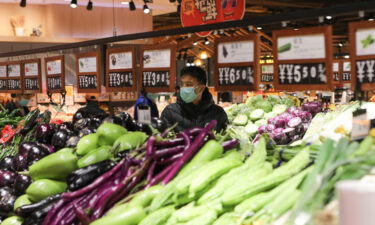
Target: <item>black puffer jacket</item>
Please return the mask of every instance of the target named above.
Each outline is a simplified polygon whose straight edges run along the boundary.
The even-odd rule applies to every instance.
[[[203,127],[212,120],[217,120],[217,125],[214,129],[218,132],[226,128],[228,121],[227,115],[223,109],[219,106],[214,103],[212,96],[206,88],[203,93],[201,102],[197,105],[190,103],[185,103],[178,95],[177,102],[166,107],[160,116],[166,128],[173,126],[175,123],[179,123],[175,129],[177,132],[196,126]]]

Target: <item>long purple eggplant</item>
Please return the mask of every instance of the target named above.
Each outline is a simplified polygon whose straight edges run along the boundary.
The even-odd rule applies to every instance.
[[[222,146],[225,151],[226,151],[237,147],[239,143],[237,139],[232,139],[230,140],[222,143]]]
[[[154,156],[156,158],[160,158],[168,155],[172,155],[183,152],[183,151],[185,148],[185,146],[183,145],[178,145],[178,146],[167,148],[162,149],[155,151]]]
[[[79,220],[81,225],[88,225],[90,224],[90,220],[89,218],[83,210],[83,209],[76,204],[75,203],[74,208],[75,212]]]
[[[172,164],[170,165],[162,170],[162,171],[153,178],[152,177],[151,181],[147,184],[146,189],[152,186],[157,184],[162,181],[165,177],[170,171],[173,167],[174,165]]]
[[[154,148],[154,144],[156,139],[155,136],[150,136],[152,137],[149,137],[148,141],[147,139],[146,152],[147,156],[152,156],[153,154]]]
[[[178,153],[180,154],[176,154],[171,157],[167,158],[163,158],[158,161],[157,164],[160,165],[168,165],[177,161],[181,158],[182,158],[183,154],[184,153]]]

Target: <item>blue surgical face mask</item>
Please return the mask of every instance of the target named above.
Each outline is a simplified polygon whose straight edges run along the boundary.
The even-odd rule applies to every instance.
[[[195,92],[195,87],[181,87],[180,90],[180,96],[185,103],[190,103],[195,100],[197,96]]]
[[[25,107],[28,105],[28,100],[24,99],[20,99],[22,100],[19,100],[19,105]]]

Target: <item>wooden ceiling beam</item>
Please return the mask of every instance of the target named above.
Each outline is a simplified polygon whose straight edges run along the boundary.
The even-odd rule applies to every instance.
[[[259,41],[261,48],[262,48],[269,51],[272,51],[272,47],[269,46],[264,43],[260,42]]]
[[[185,48],[192,45],[195,41],[197,41],[202,37],[200,37],[195,34],[194,33],[191,37],[182,41],[177,44],[177,50],[181,50],[179,49]]]
[[[211,49],[209,46],[208,46],[201,43],[199,43],[198,46],[202,49],[208,52],[210,56],[213,56],[214,52],[212,48],[213,48],[213,45]]]

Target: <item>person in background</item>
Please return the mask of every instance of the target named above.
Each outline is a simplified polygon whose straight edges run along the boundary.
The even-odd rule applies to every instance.
[[[103,118],[107,116],[107,113],[102,109],[99,106],[98,100],[96,96],[91,94],[87,94],[86,97],[86,106],[82,107],[76,112],[83,113],[81,114],[86,116],[84,117],[93,116],[102,116]]]
[[[147,98],[147,93],[144,87],[141,89],[141,93],[136,102],[134,106],[134,118],[137,122],[138,120],[138,111],[139,107],[146,106],[148,106],[150,109],[151,118],[157,117],[158,119],[159,115],[159,114],[157,106],[154,101],[152,101],[148,96]]]
[[[193,66],[194,67],[186,67],[181,70],[180,93],[177,98],[177,102],[166,107],[162,113],[161,118],[166,129],[178,123],[174,130],[178,132],[196,126],[202,127],[212,120],[216,120],[217,124],[215,130],[219,132],[227,127],[228,119],[225,111],[219,106],[215,104],[212,96],[209,92],[206,86],[207,80],[206,73],[202,68]]]
[[[8,111],[8,112],[12,112],[17,109],[19,108],[17,104],[18,102],[16,94],[13,94],[12,92],[11,96],[11,100],[5,105],[5,109],[9,110]]]

